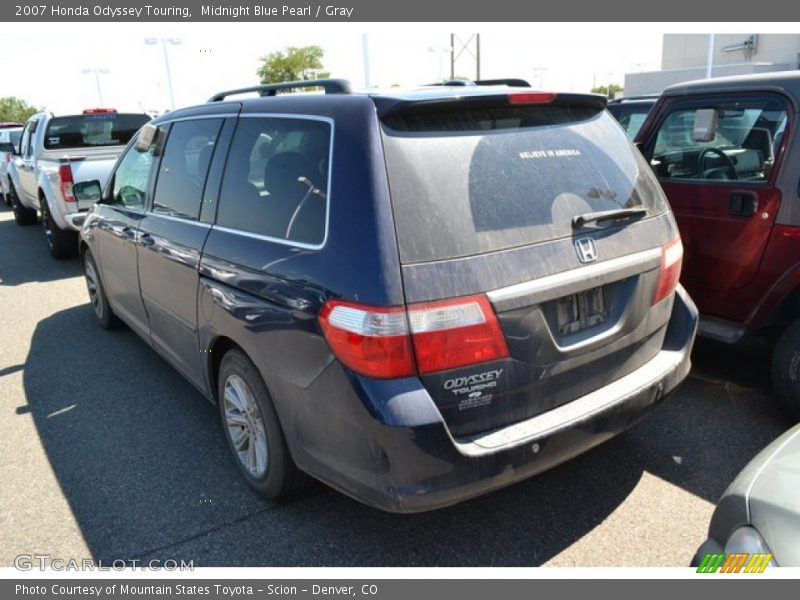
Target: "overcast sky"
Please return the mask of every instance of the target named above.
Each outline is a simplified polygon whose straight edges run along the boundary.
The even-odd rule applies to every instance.
[[[0,96],[14,95],[61,114],[100,104],[94,75],[81,73],[84,69],[97,68],[109,70],[100,76],[103,104],[123,110],[164,110],[169,104],[162,46],[144,44],[145,37],[178,38],[182,43],[168,47],[176,107],[202,102],[216,91],[256,84],[260,56],[287,46],[320,45],[325,51],[324,66],[335,76],[349,79],[358,87],[364,86],[363,33],[367,33],[371,85],[419,85],[449,74],[449,34],[453,31],[465,40],[474,31],[481,31],[482,77],[522,77],[541,88],[568,91],[587,91],[596,83],[623,82],[624,72],[659,69],[663,31],[705,31],[702,25],[636,24],[350,24],[284,24],[235,22],[218,24],[196,23],[91,23],[0,23],[0,35],[4,48]],[[457,74],[472,77],[475,65],[465,53],[458,63]]]

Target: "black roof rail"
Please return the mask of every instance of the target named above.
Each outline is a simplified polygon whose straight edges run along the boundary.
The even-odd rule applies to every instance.
[[[450,86],[454,87],[465,86],[498,86],[521,87],[530,87],[530,84],[525,80],[513,78],[507,78],[503,79],[468,80],[451,80],[426,85],[435,86]]]
[[[515,78],[505,78],[501,79],[492,79],[476,80],[475,84],[479,86],[498,86],[503,85],[511,87],[530,87],[530,84],[526,80]]]
[[[350,94],[352,91],[349,81],[342,79],[320,79],[318,80],[307,80],[269,84],[265,84],[244,88],[235,89],[222,92],[216,94],[209,99],[209,102],[216,102],[223,101],[226,97],[251,92],[256,92],[263,97],[275,96],[278,91],[305,88],[321,87],[328,94]]]
[[[644,94],[646,95],[628,96],[624,96],[619,98],[615,98],[608,103],[623,103],[627,101],[657,100],[659,98],[659,94]]]

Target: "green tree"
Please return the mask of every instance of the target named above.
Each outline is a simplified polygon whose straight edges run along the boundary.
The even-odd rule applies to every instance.
[[[330,73],[322,71],[323,67],[322,60],[325,52],[318,46],[306,46],[304,47],[287,47],[285,52],[278,51],[259,58],[263,63],[257,72],[263,84],[290,81],[322,79],[329,77]]]
[[[9,121],[24,122],[32,115],[42,110],[41,108],[31,105],[19,98],[12,96],[0,97],[0,121]]]
[[[604,95],[611,99],[615,98],[616,96],[624,91],[623,87],[621,85],[614,83],[609,84],[611,85],[603,85],[597,86],[591,89],[591,92]]]

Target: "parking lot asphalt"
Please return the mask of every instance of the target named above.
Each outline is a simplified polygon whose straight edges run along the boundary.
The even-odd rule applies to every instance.
[[[686,566],[704,537],[715,502],[733,477],[758,451],[792,425],[769,396],[769,349],[757,342],[734,348],[699,340],[690,377],[662,405],[632,429],[592,451],[540,476],[454,507],[419,515],[391,515],[368,508],[320,484],[295,500],[281,504],[262,501],[242,481],[224,443],[215,408],[128,328],[107,333],[94,323],[78,260],[55,261],[48,256],[40,227],[17,227],[9,209],[0,207],[0,566],[10,566],[17,555],[38,553],[63,558],[192,560],[199,566]]]

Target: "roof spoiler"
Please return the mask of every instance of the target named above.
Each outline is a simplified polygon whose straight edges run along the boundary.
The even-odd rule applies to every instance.
[[[394,113],[407,112],[427,112],[431,111],[475,108],[479,109],[494,108],[522,108],[526,105],[538,105],[588,107],[601,111],[606,107],[607,99],[604,95],[580,93],[553,93],[530,91],[498,90],[497,93],[453,96],[418,99],[411,99],[399,97],[384,97],[378,96],[373,98],[380,117],[384,118]]]
[[[219,102],[224,100],[229,96],[252,92],[256,92],[262,97],[271,97],[276,96],[279,91],[307,88],[323,88],[325,94],[349,94],[353,92],[349,81],[342,79],[320,79],[318,80],[308,80],[267,84],[225,91],[216,94],[209,99],[209,102]]]

